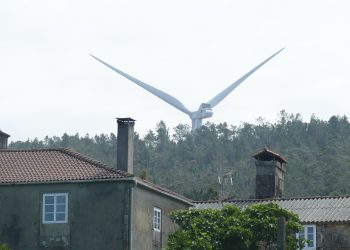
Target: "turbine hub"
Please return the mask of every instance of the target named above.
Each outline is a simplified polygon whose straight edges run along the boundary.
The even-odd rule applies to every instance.
[[[212,117],[213,113],[212,109],[210,104],[204,103],[202,103],[197,111],[193,112],[190,117],[192,118],[190,119],[202,119]]]

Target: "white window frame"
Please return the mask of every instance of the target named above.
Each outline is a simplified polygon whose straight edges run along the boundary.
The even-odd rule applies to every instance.
[[[42,220],[43,224],[65,223],[69,222],[68,221],[68,193],[45,193],[43,194],[42,207]],[[60,196],[64,196],[65,198],[65,212],[64,210],[65,219],[63,220],[58,220],[56,219],[57,211],[56,212],[57,206],[57,197]],[[46,206],[44,206],[49,204],[45,204],[45,198],[47,197],[54,197],[54,202],[53,207],[54,205],[54,210],[53,212],[54,218],[51,222],[51,220],[46,220],[45,218],[46,210]]]
[[[152,226],[153,230],[157,232],[161,232],[162,224],[162,210],[159,208],[154,207],[153,209],[152,222]],[[159,218],[159,222],[158,220]]]
[[[302,225],[304,226],[303,231],[304,229],[304,236],[306,240],[312,240],[314,244],[315,245],[311,247],[307,246],[308,244],[309,243],[305,243],[305,245],[303,249],[304,250],[316,250],[317,243],[316,240],[316,225]],[[313,228],[313,234],[312,239],[309,239],[308,236],[307,232],[308,228]],[[297,233],[296,236],[297,239],[299,239],[299,233]]]

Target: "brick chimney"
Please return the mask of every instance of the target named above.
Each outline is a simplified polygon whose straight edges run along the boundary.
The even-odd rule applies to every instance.
[[[134,149],[133,146],[134,128],[135,120],[134,120],[130,118],[117,118],[118,127],[117,148],[117,169],[128,173],[133,174],[133,153]]]
[[[287,164],[287,162],[283,157],[278,154],[271,151],[265,148],[252,156],[256,159],[255,163],[256,167],[256,199],[275,198],[282,198],[284,187],[284,174],[286,170],[285,164]]]
[[[0,149],[7,149],[8,139],[11,136],[5,133],[0,130]]]

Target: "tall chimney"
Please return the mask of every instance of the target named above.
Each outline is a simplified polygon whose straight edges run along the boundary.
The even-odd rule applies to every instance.
[[[11,136],[5,133],[0,130],[0,149],[7,149],[8,139]]]
[[[134,126],[135,120],[134,120],[130,118],[117,118],[118,127],[117,148],[117,169],[128,173],[133,174],[133,150],[134,152],[133,144],[134,130]]]
[[[285,164],[287,164],[287,162],[283,157],[278,154],[271,151],[265,148],[252,156],[256,159],[255,166],[256,164],[256,199],[275,198],[282,198],[284,187],[284,174],[286,170]]]

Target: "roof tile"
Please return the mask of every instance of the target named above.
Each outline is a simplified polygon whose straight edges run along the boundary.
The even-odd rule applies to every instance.
[[[243,209],[251,205],[256,204],[276,203],[283,208],[299,215],[301,222],[306,223],[338,222],[350,222],[350,196],[325,196],[323,197],[313,197],[291,198],[274,199],[254,200],[230,200],[221,202],[217,201],[203,202],[198,202],[195,204],[195,208],[202,209],[221,209],[223,206],[231,204]]]
[[[131,177],[133,175],[108,166],[100,162],[83,155],[67,149],[38,149],[36,150],[0,150],[0,184],[33,183],[38,183],[67,181],[86,180],[118,179],[121,178]]]

